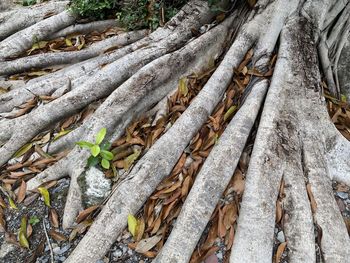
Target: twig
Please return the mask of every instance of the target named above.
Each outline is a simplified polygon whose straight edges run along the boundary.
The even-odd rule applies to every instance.
[[[50,252],[51,259],[51,263],[54,263],[54,257],[52,248],[49,238],[45,224],[45,219],[43,219],[43,224],[44,232],[46,237]]]

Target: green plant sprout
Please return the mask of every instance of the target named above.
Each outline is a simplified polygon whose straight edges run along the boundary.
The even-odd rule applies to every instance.
[[[89,157],[87,162],[89,167],[94,166],[95,166],[100,163],[103,168],[107,170],[110,168],[110,161],[112,161],[114,157],[113,153],[109,151],[111,144],[108,142],[103,142],[107,132],[106,128],[102,128],[97,134],[95,139],[95,143],[88,142],[86,141],[80,141],[75,143],[82,148],[86,148],[90,150],[91,154],[91,156]]]

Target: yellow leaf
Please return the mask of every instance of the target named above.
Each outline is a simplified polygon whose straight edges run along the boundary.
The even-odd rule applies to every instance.
[[[18,209],[13,200],[10,196],[9,199],[9,203],[10,207],[14,209]]]
[[[225,121],[231,117],[237,108],[237,106],[235,105],[233,106],[231,106],[224,115],[224,121]]]
[[[20,231],[19,234],[19,242],[21,246],[29,249],[29,243],[24,233]]]
[[[33,145],[32,143],[29,143],[27,144],[22,147],[15,153],[13,157],[16,158],[21,157],[23,155],[31,149]]]
[[[70,38],[66,38],[65,41],[66,45],[69,47],[73,46],[72,42],[71,42]]]
[[[54,141],[55,141],[71,132],[73,130],[62,130],[57,134],[56,134],[53,140]]]
[[[42,49],[42,48],[46,47],[46,46],[48,42],[46,41],[41,41],[34,43],[32,47],[28,52],[28,56],[29,55],[34,51],[38,49]]]
[[[130,233],[134,236],[135,236],[138,222],[136,218],[133,215],[129,214],[128,217],[128,229]]]
[[[38,190],[42,196],[44,200],[45,205],[49,207],[51,207],[50,202],[50,197],[49,193],[47,189],[43,187],[39,187]]]
[[[8,92],[8,90],[2,87],[0,87],[0,95],[4,94]]]
[[[181,78],[179,81],[179,91],[181,95],[186,96],[187,96],[188,92],[188,90],[186,78]]]
[[[135,152],[124,159],[124,169],[127,170],[129,169],[131,165],[135,162],[140,155],[141,154],[141,150],[139,149],[137,149],[133,151]]]

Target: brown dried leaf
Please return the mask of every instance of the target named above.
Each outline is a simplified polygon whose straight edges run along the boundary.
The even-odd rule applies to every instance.
[[[26,187],[27,189],[26,183],[23,179],[22,181],[17,194],[17,203],[21,203],[24,199],[26,195]]]
[[[238,169],[237,168],[234,174],[232,186],[234,191],[239,195],[242,195],[245,187],[245,183],[242,172]]]
[[[136,252],[141,253],[145,253],[152,249],[162,238],[162,236],[156,236],[158,235],[145,239],[144,239],[139,242],[138,243],[135,249]]]
[[[317,209],[317,204],[314,198],[311,188],[311,184],[308,183],[306,186],[308,195],[310,201],[311,207],[312,212],[315,213]]]
[[[86,219],[90,214],[98,208],[99,208],[99,205],[95,205],[93,206],[92,206],[80,212],[76,219],[76,222],[79,223]]]
[[[59,218],[58,214],[54,208],[51,208],[50,210],[49,219],[53,227],[58,228],[59,226]]]
[[[287,243],[288,242],[284,242],[282,243],[278,246],[278,248],[276,254],[276,261],[275,261],[276,263],[280,263],[281,258],[284,251],[286,247]]]
[[[159,230],[161,223],[161,217],[159,216],[154,223],[153,229],[152,230],[150,234],[152,234],[152,235],[156,233],[157,233],[158,229]]]
[[[29,225],[28,223],[27,227],[26,236],[29,238],[33,232],[33,229],[30,223]]]
[[[283,211],[282,204],[279,200],[277,200],[276,205],[276,223],[279,223],[281,220],[283,215]]]
[[[49,231],[49,234],[52,238],[58,242],[66,241],[67,239],[64,235],[52,229],[52,230]]]
[[[221,208],[219,208],[219,212],[218,225],[218,235],[221,239],[222,238],[225,236],[226,232],[226,227],[225,227],[223,219],[224,219],[224,214]]]

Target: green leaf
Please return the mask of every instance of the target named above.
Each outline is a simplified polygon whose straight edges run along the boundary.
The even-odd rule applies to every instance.
[[[134,236],[135,236],[138,222],[136,218],[133,215],[129,214],[128,217],[128,229],[130,233]]]
[[[114,156],[114,154],[112,152],[104,150],[103,151],[102,149],[100,154],[102,157],[103,158],[110,161],[111,160],[113,160]]]
[[[90,148],[90,149],[92,156],[97,157],[99,155],[100,151],[100,147],[97,145],[95,145]]]
[[[96,144],[98,144],[98,145],[102,143],[102,142],[105,137],[107,131],[106,128],[103,128],[97,133],[96,138]]]
[[[186,78],[181,78],[179,82],[179,91],[181,95],[186,96],[187,96],[188,92],[188,90]]]
[[[100,145],[101,150],[106,150],[107,151],[111,148],[112,144],[109,142],[105,142]]]
[[[51,207],[50,202],[50,195],[47,189],[43,187],[39,187],[38,190],[42,196],[44,200],[45,205],[49,207]]]
[[[86,141],[80,141],[75,143],[77,144],[77,145],[83,148],[87,148],[89,149],[93,147],[95,145],[91,143]]]
[[[100,158],[98,157],[90,156],[88,159],[87,163],[89,167],[91,167],[95,166],[100,162]]]
[[[29,143],[25,145],[18,150],[13,156],[15,158],[21,157],[23,155],[31,149],[33,145],[32,143]]]
[[[8,197],[9,201],[9,204],[12,209],[16,209],[17,210],[18,209],[13,200],[11,197]]]
[[[26,248],[29,249],[29,243],[25,235],[25,233],[21,232],[19,232],[19,242],[21,246]]]
[[[110,162],[106,159],[103,158],[101,161],[101,164],[104,169],[108,170],[110,167]]]
[[[33,225],[33,226],[40,222],[40,221],[37,216],[33,215],[35,216],[30,217],[29,222],[29,224]]]
[[[231,106],[224,115],[224,121],[225,121],[231,117],[235,111],[236,111],[237,107],[236,105],[232,106]]]

